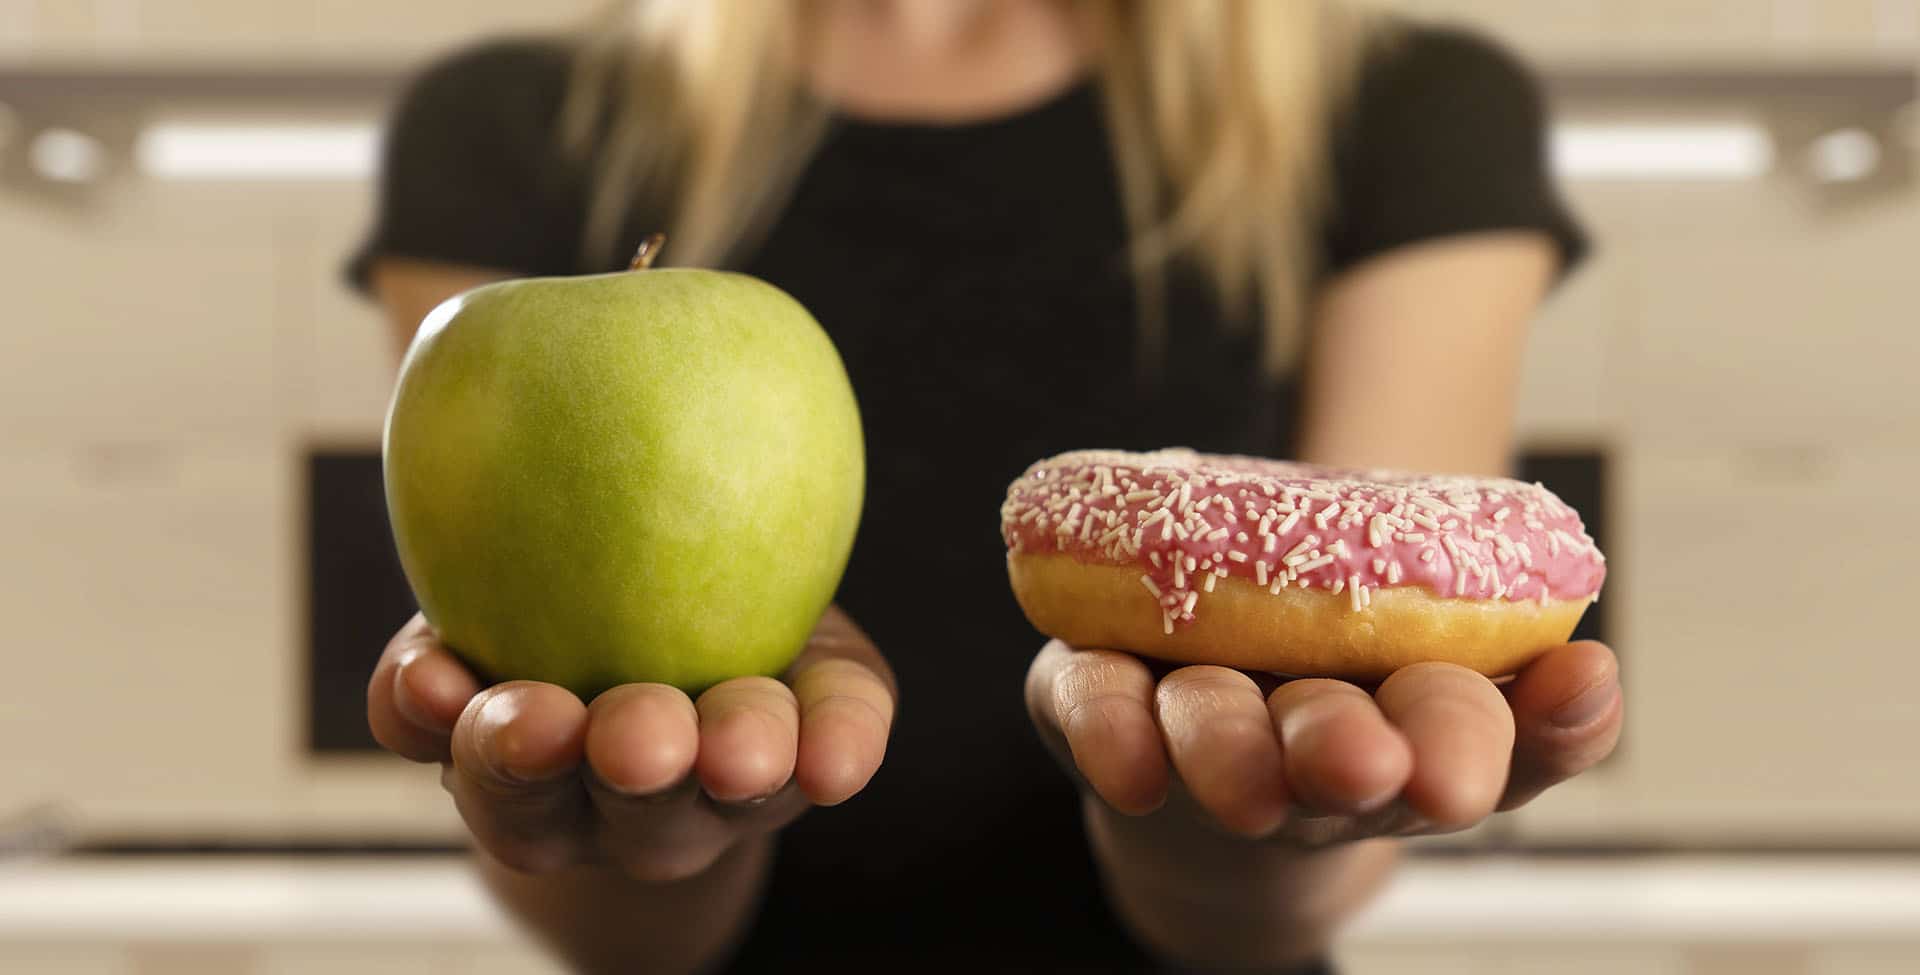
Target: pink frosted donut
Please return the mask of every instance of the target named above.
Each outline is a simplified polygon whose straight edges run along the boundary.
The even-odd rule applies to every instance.
[[[1454,662],[1491,676],[1511,673],[1541,651],[1565,642],[1604,581],[1605,560],[1574,511],[1542,486],[1505,479],[1339,470],[1254,458],[1165,450],[1149,453],[1079,450],[1036,463],[1011,485],[1001,511],[1011,585],[1027,617],[1041,632],[1081,647],[1121,649],[1176,662],[1217,664],[1277,673],[1372,680],[1419,661]]]

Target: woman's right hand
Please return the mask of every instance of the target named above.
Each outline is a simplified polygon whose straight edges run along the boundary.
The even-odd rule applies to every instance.
[[[580,864],[609,864],[642,882],[669,882],[697,876],[742,840],[779,829],[813,805],[836,805],[862,790],[882,762],[897,698],[894,680],[881,654],[846,614],[830,606],[798,659],[782,678],[750,677],[731,679],[693,697],[664,684],[627,684],[610,689],[587,703],[556,685],[517,680],[483,688],[419,615],[407,623],[386,647],[368,686],[368,718],[375,738],[386,748],[410,760],[443,765],[442,779],[480,849],[498,862],[522,873],[545,873]]]

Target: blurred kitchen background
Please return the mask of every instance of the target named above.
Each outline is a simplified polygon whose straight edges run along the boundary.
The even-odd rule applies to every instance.
[[[376,446],[394,356],[373,309],[342,288],[338,263],[367,222],[380,117],[397,87],[422,60],[475,37],[567,24],[590,0],[0,0],[0,662],[0,973],[531,973],[552,971],[504,927],[451,854],[461,830],[432,772],[366,751],[358,699],[372,655],[409,608],[385,547]],[[1607,972],[1790,975],[1920,972],[1920,650],[1912,621],[1920,498],[1920,187],[1919,0],[1420,0],[1417,14],[1479,24],[1530,56],[1556,103],[1555,161],[1601,252],[1554,300],[1534,335],[1521,412],[1528,466],[1596,517],[1615,570],[1596,621],[1624,658],[1629,727],[1619,754],[1601,769],[1479,832],[1430,843],[1342,947],[1351,973]]]

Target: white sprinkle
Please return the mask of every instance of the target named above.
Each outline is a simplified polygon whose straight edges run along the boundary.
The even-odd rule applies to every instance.
[[[1317,537],[1310,535],[1302,540],[1289,550],[1283,560],[1290,562],[1295,557],[1309,552],[1318,542]]]
[[[1260,518],[1256,534],[1264,536],[1268,535],[1274,518],[1270,515]]]
[[[1269,565],[1264,561],[1256,561],[1255,563],[1257,584],[1264,586],[1268,585],[1269,581]]]
[[[1278,595],[1281,589],[1285,588],[1288,581],[1284,576],[1273,580],[1267,590],[1273,595]]]
[[[1297,587],[1303,590],[1309,588],[1309,581],[1303,577],[1297,577],[1295,580]]]
[[[1421,512],[1412,512],[1407,517],[1416,524],[1431,531],[1437,532],[1441,530],[1441,525],[1433,518]]]
[[[1218,541],[1227,537],[1231,534],[1227,528],[1223,527],[1212,530],[1205,536],[1205,541]]]
[[[1026,523],[1041,516],[1043,512],[1041,508],[1037,507],[1031,507],[1017,520],[1021,523]]]
[[[1159,497],[1159,492],[1148,490],[1133,490],[1124,495],[1124,500],[1129,503],[1134,503]]]
[[[1156,568],[1161,568],[1163,565],[1161,553],[1157,551],[1152,551],[1149,555],[1150,560]]]
[[[1425,541],[1427,536],[1423,533],[1406,533],[1401,536],[1399,540],[1410,543],[1420,543]]]
[[[1383,575],[1386,571],[1386,560],[1382,558],[1374,558],[1371,562],[1372,571],[1377,575]]]
[[[1359,590],[1361,594],[1361,605],[1363,609],[1370,607],[1372,587],[1360,586]]]
[[[1243,531],[1242,531],[1235,534],[1235,541],[1240,544],[1245,544],[1249,542],[1249,536]]]
[[[1317,527],[1322,530],[1328,530],[1332,517],[1340,511],[1340,505],[1336,502],[1330,504],[1316,515],[1314,520]]]
[[[1333,594],[1338,594],[1344,590],[1347,584],[1345,579],[1336,577],[1332,582],[1329,588]]]
[[[1393,561],[1389,563],[1387,571],[1387,580],[1389,585],[1397,584],[1401,581],[1402,575],[1401,564],[1397,561]]]
[[[1264,553],[1271,554],[1277,549],[1278,536],[1274,535],[1267,535],[1263,542],[1262,549]]]
[[[1529,569],[1533,568],[1533,560],[1529,548],[1525,542],[1517,542],[1515,546],[1523,566]]]
[[[1176,558],[1173,576],[1173,582],[1176,590],[1181,589],[1185,587],[1185,568],[1181,561]]]
[[[1163,633],[1170,636],[1173,632],[1173,614],[1169,611],[1163,609]]]
[[[1506,508],[1502,508],[1494,513],[1493,520],[1496,524],[1501,523],[1511,514],[1510,509]]]
[[[1547,589],[1543,586],[1539,594],[1538,600],[1541,607],[1546,607],[1549,602],[1549,595]]]
[[[1455,570],[1455,581],[1454,592],[1456,596],[1460,596],[1464,595],[1466,586],[1466,576],[1456,565]]]
[[[1189,572],[1195,571],[1197,566],[1197,559],[1190,555],[1185,558],[1185,566]]]
[[[1144,574],[1140,577],[1140,581],[1153,596],[1157,600],[1161,598],[1162,593],[1158,586],[1153,581],[1150,576]]]
[[[1330,555],[1322,555],[1293,567],[1297,573],[1304,574],[1320,567],[1330,564],[1334,561],[1334,557]]]
[[[1190,616],[1193,609],[1197,602],[1199,593],[1196,591],[1190,591],[1185,598],[1182,608],[1182,614]]]
[[[1347,558],[1349,554],[1345,539],[1336,539],[1328,548],[1329,553],[1333,555],[1337,558]]]
[[[1203,583],[1203,587],[1206,592],[1210,593],[1214,591],[1217,575],[1210,573],[1205,576]]]
[[[1240,551],[1234,550],[1226,553],[1226,557],[1231,560],[1238,563],[1245,563],[1248,559],[1246,554]]]
[[[1177,524],[1170,518],[1168,518],[1161,523],[1161,539],[1163,542],[1171,540]],[[1180,536],[1184,539],[1186,534],[1182,531]]]
[[[1190,538],[1190,534],[1185,525],[1170,520],[1167,524],[1166,530],[1177,536],[1180,540],[1185,541]]]
[[[1420,560],[1425,563],[1432,563],[1434,556],[1434,549],[1428,548],[1423,550],[1420,555]]]

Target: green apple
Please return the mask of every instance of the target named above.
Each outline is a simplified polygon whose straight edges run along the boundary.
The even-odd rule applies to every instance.
[[[834,594],[850,551],[864,498],[864,447],[859,415],[843,364],[823,329],[797,301],[768,283],[740,274],[690,269],[644,269],[644,258],[629,272],[566,278],[537,278],[486,285],[450,299],[427,316],[404,360],[387,419],[383,446],[387,502],[401,561],[419,604],[446,644],[489,679],[531,679],[561,684],[586,697],[623,682],[664,682],[692,692],[733,676],[777,674],[791,663]]]

